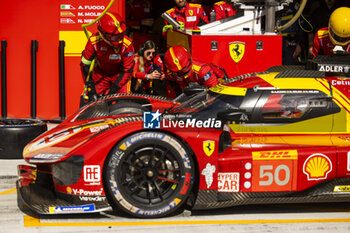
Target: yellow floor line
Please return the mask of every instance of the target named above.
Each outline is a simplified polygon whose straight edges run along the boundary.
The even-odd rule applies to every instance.
[[[149,221],[127,222],[78,222],[54,223],[46,222],[42,223],[39,219],[31,216],[25,215],[24,218],[24,227],[46,227],[69,226],[73,227],[76,226],[82,227],[80,226],[134,226],[167,225],[208,225],[231,224],[254,224],[277,223],[306,223],[337,222],[350,222],[350,218],[334,219],[276,219],[254,220],[209,220],[187,221]]]
[[[8,190],[0,193],[0,195],[13,194],[11,193],[17,190],[17,188],[14,188],[9,190]]]

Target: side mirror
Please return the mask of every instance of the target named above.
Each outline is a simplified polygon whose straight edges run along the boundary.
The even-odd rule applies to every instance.
[[[249,122],[250,118],[249,116],[244,110],[240,109],[227,109],[229,110],[222,111],[217,113],[217,117],[219,120],[228,121],[232,121],[237,123],[240,122]]]

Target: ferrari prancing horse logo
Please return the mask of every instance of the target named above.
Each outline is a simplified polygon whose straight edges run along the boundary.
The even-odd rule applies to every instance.
[[[236,41],[234,42],[230,42],[229,47],[230,55],[233,60],[237,63],[243,58],[245,51],[245,43],[243,42]]]
[[[210,157],[213,153],[215,149],[215,141],[209,140],[205,140],[207,141],[203,141],[203,150],[208,157]]]

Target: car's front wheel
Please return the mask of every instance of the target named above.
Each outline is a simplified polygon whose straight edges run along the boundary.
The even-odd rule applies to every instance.
[[[113,207],[120,209],[129,214],[139,217],[160,217],[168,215],[179,209],[186,201],[191,191],[193,185],[194,175],[194,166],[193,161],[185,148],[179,140],[167,134],[159,132],[140,132],[126,138],[117,144],[106,161],[105,168],[104,179],[106,192]]]

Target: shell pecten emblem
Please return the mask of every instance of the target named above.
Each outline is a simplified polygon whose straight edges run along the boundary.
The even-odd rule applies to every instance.
[[[303,170],[304,174],[306,174],[309,181],[310,180],[316,180],[327,179],[328,174],[332,171],[332,164],[330,160],[326,155],[318,153],[314,154],[313,154],[306,159],[304,163]]]

